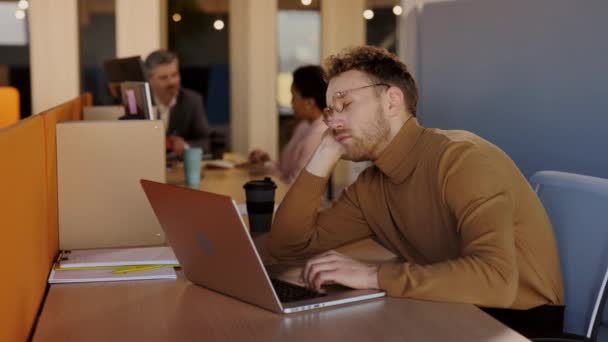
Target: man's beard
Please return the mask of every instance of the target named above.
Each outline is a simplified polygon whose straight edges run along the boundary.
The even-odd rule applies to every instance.
[[[343,159],[357,162],[377,159],[382,151],[388,143],[390,135],[390,125],[388,120],[385,116],[380,103],[372,120],[363,127],[365,127],[361,132],[361,136],[351,136],[350,142],[348,145],[344,145],[346,151],[342,158]]]

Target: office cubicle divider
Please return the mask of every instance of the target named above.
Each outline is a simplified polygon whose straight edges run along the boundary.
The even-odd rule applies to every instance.
[[[0,236],[2,236],[2,248],[0,248],[0,260],[2,260],[0,290],[0,341],[25,341],[28,335],[43,297],[46,285],[46,275],[49,269],[48,258],[47,230],[46,169],[44,122],[43,117],[35,116],[24,120],[6,129],[0,131],[0,155],[3,160],[0,170]]]
[[[2,161],[0,169],[0,236],[2,236],[2,248],[0,248],[0,260],[2,260],[0,290],[0,341],[25,341],[30,336],[46,290],[46,283],[49,271],[58,251],[58,238],[55,124],[61,122],[82,119],[82,107],[91,103],[91,96],[86,94],[73,100],[23,120],[7,128],[0,129],[0,157]]]
[[[59,246],[60,250],[143,246],[164,244],[164,234],[149,203],[140,185],[141,178],[165,183],[166,162],[165,157],[165,130],[161,120],[105,120],[61,123],[56,125],[57,158],[56,173],[59,216]]]
[[[46,164],[47,168],[47,196],[49,205],[48,216],[49,234],[48,238],[50,258],[54,259],[57,253],[58,247],[58,196],[57,173],[57,158],[56,135],[56,124],[69,121],[80,121],[83,117],[83,108],[91,106],[92,102],[92,97],[89,93],[84,95],[62,105],[50,109],[40,114],[44,118],[47,153],[46,152],[47,160]]]
[[[448,129],[464,129],[477,133],[500,147],[512,157],[525,176],[530,177],[535,171],[551,169],[608,178],[608,158],[604,157],[608,101],[606,82],[608,71],[605,60],[608,53],[608,41],[604,35],[608,30],[608,2],[604,0],[575,1],[569,0],[471,0],[467,1],[426,1],[417,18],[417,33],[418,79],[420,90],[419,119],[424,126]]]

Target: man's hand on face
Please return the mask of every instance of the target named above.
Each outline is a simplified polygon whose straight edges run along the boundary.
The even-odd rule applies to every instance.
[[[376,289],[379,287],[377,278],[378,270],[378,265],[365,264],[332,250],[331,250],[308,260],[302,272],[301,278],[308,288],[320,290],[322,285],[336,283],[356,289]]]
[[[186,147],[186,143],[182,137],[178,136],[171,136],[167,138],[167,148],[171,150],[176,154],[180,156],[182,156]]]
[[[325,132],[319,145],[306,167],[307,171],[319,177],[328,177],[337,162],[345,152],[344,147],[335,138],[332,131],[329,127]]]
[[[332,160],[336,160],[340,159],[345,152],[344,146],[336,140],[332,129],[328,128],[324,133],[321,142],[319,146],[325,156],[326,157]]]

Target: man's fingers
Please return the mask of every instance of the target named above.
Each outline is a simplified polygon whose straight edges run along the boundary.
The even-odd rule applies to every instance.
[[[339,273],[338,269],[333,269],[331,270],[321,271],[315,274],[313,279],[312,280],[311,284],[311,288],[316,289],[314,290],[320,291],[322,285],[329,282],[333,283],[337,282],[337,278]]]
[[[328,271],[336,270],[338,266],[336,262],[332,261],[328,261],[330,262],[319,263],[315,264],[310,267],[305,279],[304,280],[308,287],[313,287],[315,277],[320,273]]]
[[[311,268],[312,267],[317,264],[323,263],[334,262],[341,260],[342,255],[332,250],[321,254],[314,257],[308,260],[304,267],[302,274],[302,280],[306,282],[310,278],[309,276]]]
[[[312,273],[314,269],[318,269],[323,265],[328,263],[332,261],[328,260],[324,259],[326,258],[315,258],[314,260],[312,259],[307,262],[302,272],[302,279],[307,286],[311,283],[309,281],[311,278],[311,273]]]

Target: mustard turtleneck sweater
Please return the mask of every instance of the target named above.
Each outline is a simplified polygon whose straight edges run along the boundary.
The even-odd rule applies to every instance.
[[[364,171],[330,208],[322,211],[318,209],[323,198],[327,180],[313,175],[303,170],[280,205],[270,233],[269,252],[279,259],[304,258],[362,238],[373,237],[385,247],[400,257],[400,261],[380,265],[378,275],[379,287],[392,296],[438,301],[468,303],[488,307],[526,309],[545,304],[564,304],[564,297],[555,237],[548,216],[534,191],[511,159],[496,146],[469,132],[422,128],[414,118],[408,120],[373,165]]]

